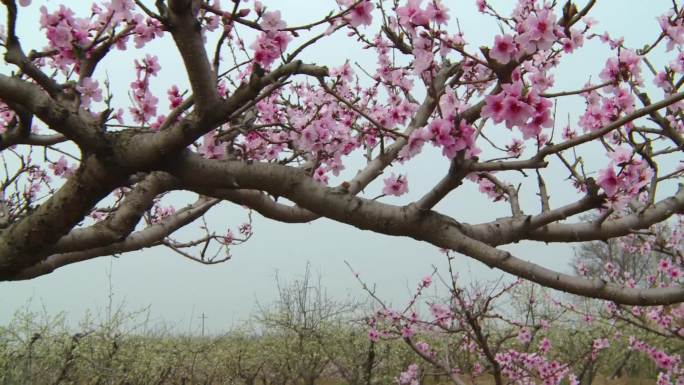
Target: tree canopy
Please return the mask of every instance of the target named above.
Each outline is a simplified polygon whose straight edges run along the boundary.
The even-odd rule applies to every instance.
[[[507,15],[483,0],[471,5],[498,22],[501,30],[492,30],[489,47],[474,47],[444,1],[331,0],[330,13],[303,25],[290,25],[272,2],[180,0],[117,0],[93,2],[89,12],[78,14],[66,6],[27,0],[2,0],[7,20],[2,39],[6,67],[0,78],[0,143],[4,164],[0,202],[0,280],[30,279],[80,261],[157,246],[169,248],[187,258],[209,264],[228,260],[227,248],[250,239],[252,229],[248,222],[237,233],[198,226],[203,235],[191,240],[178,241],[173,234],[218,209],[218,202],[232,202],[279,222],[302,223],[324,218],[386,235],[409,237],[464,255],[511,274],[565,292],[632,305],[674,304],[684,300],[681,282],[683,190],[676,185],[682,174],[684,56],[680,52],[684,40],[683,9],[667,2],[651,44],[638,48],[618,37],[597,32],[591,13],[595,0],[582,4],[520,0]],[[646,231],[667,221],[670,234],[657,246],[668,280],[647,285],[630,285],[610,277],[575,276],[543,267],[501,248],[518,242],[563,243],[612,240]],[[466,224],[456,212],[439,212],[436,206],[465,183],[476,183],[481,194],[510,206],[510,215]],[[584,73],[587,82],[567,91],[554,90],[554,75],[567,58],[580,54],[587,41],[599,42],[609,57],[600,73]],[[303,52],[324,44],[333,35],[345,35],[378,60],[375,68],[356,67],[353,63],[316,63],[299,60]],[[430,170],[445,175],[435,186],[413,186],[406,174],[397,174],[397,166],[421,157],[429,144],[442,152],[442,161]],[[129,50],[135,78],[126,95],[112,95],[105,58],[115,50]],[[36,27],[49,42],[44,48],[23,46],[17,23],[25,7],[41,7]],[[160,46],[179,53],[186,73],[167,73],[154,51]],[[562,128],[555,111],[558,99],[578,98],[584,106]],[[548,170],[555,164],[566,174],[565,185],[547,185]],[[196,193],[196,200],[182,203],[163,199],[174,190]],[[551,203],[552,194],[572,190],[576,199],[563,204]],[[403,196],[410,188],[423,196],[397,205],[386,198]],[[583,156],[598,150],[608,155],[603,161],[585,162]],[[331,183],[342,170],[361,164],[347,179]],[[522,195],[539,197],[534,210],[519,202]],[[383,186],[381,197],[365,193],[373,185]],[[188,90],[176,80],[187,77]],[[159,93],[157,81],[168,89]]]

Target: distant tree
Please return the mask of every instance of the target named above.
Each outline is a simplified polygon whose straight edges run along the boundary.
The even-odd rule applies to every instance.
[[[335,300],[329,296],[321,284],[320,277],[314,278],[308,263],[302,278],[288,283],[284,282],[277,278],[279,296],[277,301],[271,306],[261,306],[257,316],[258,322],[268,331],[278,336],[281,346],[289,355],[288,363],[292,372],[305,385],[314,385],[325,373],[329,373],[333,365],[331,356],[322,345],[332,341],[321,341],[328,327],[338,323],[340,319],[348,315],[356,308],[353,304]]]

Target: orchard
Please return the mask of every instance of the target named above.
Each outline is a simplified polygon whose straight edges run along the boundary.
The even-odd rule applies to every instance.
[[[230,229],[210,227],[203,219],[219,215],[225,202],[278,222],[306,223],[325,218],[363,230],[432,244],[451,260],[458,253],[516,277],[513,282],[464,288],[455,269],[426,276],[405,308],[397,311],[376,296],[377,309],[367,320],[369,341],[403,339],[420,361],[458,385],[485,373],[496,383],[587,383],[574,364],[585,362],[590,373],[603,350],[626,341],[622,349],[650,358],[660,384],[684,383],[684,371],[675,345],[649,343],[631,329],[679,343],[684,339],[684,224],[684,156],[684,8],[676,2],[653,2],[663,10],[657,20],[649,20],[648,43],[641,47],[606,30],[591,16],[597,1],[573,2],[522,0],[505,6],[494,1],[386,0],[329,0],[330,12],[301,25],[283,18],[277,2],[246,0],[114,0],[89,3],[89,7],[35,0],[2,0],[5,19],[0,39],[5,62],[0,79],[0,280],[29,280],[81,261],[157,247],[205,265],[226,262],[237,244],[259,241],[249,220]],[[537,248],[569,243],[582,249],[573,274],[543,266],[505,248],[521,242],[533,242]],[[608,326],[589,339],[586,353],[562,356],[552,333],[567,333],[560,314],[590,323],[600,319]],[[456,209],[443,210],[443,204],[458,195],[462,207],[469,203],[458,191],[474,184],[482,197],[507,210],[505,217],[483,212],[477,223],[466,222]],[[315,62],[303,59],[310,50],[325,49],[332,38],[342,38],[360,48],[372,66],[353,61]],[[467,6],[495,22],[485,46],[473,44],[459,22],[459,10]],[[596,60],[584,52],[591,43],[608,57],[596,73],[576,64],[572,69],[573,88],[555,87],[567,76],[563,63]],[[432,185],[416,184],[402,168],[436,152],[440,156],[424,171],[441,177]],[[492,305],[523,292],[528,306],[515,317]],[[451,293],[446,300],[428,301],[429,311],[420,311],[425,288],[440,283]],[[401,384],[417,384],[423,380],[419,364],[410,364],[396,379]],[[26,21],[48,44],[29,47],[19,32]],[[180,72],[160,58],[162,50],[176,52],[183,66]],[[112,77],[123,71],[135,76],[123,89]],[[544,294],[548,288],[595,301]],[[36,21],[21,18],[26,11],[41,15]],[[371,297],[375,292],[361,280]]]

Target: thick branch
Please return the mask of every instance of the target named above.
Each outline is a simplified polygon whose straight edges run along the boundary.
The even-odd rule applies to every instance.
[[[58,253],[90,249],[107,245],[124,239],[132,232],[144,213],[150,208],[159,194],[170,190],[175,186],[176,182],[172,176],[161,172],[154,172],[149,175],[128,192],[119,206],[108,218],[89,227],[73,230],[58,241],[53,252]]]
[[[63,106],[59,101],[52,98],[38,86],[18,78],[5,76],[0,74],[0,99],[12,104],[18,104],[26,111],[37,116],[53,130],[62,134],[82,147],[96,151],[104,149],[107,145],[104,135],[95,125],[95,121],[91,118],[92,122],[88,121],[86,117],[81,115],[76,111],[71,111]]]
[[[35,265],[25,268],[8,279],[15,280],[25,280],[48,274],[61,267],[74,263],[92,259],[97,257],[113,255],[142,249],[155,246],[161,243],[163,239],[182,227],[192,222],[203,215],[219,201],[202,198],[194,204],[177,212],[158,223],[131,234],[121,241],[102,247],[81,251],[57,254],[52,255]]]
[[[684,288],[637,289],[626,289],[599,281],[562,274],[522,260],[466,235],[473,229],[469,226],[459,223],[448,217],[432,211],[423,211],[384,204],[376,201],[356,197],[344,191],[325,187],[317,183],[302,171],[294,168],[275,164],[257,163],[248,164],[234,161],[217,161],[207,160],[190,153],[185,153],[167,170],[178,177],[188,189],[227,188],[255,189],[266,191],[274,195],[286,197],[300,206],[325,217],[363,229],[390,235],[406,236],[428,242],[438,247],[455,250],[489,265],[513,274],[556,289],[579,295],[610,300],[620,303],[638,305],[670,304],[684,300]],[[642,214],[658,222],[673,214],[674,210],[657,210],[665,212],[656,215],[646,212]],[[667,205],[684,207],[684,192],[680,200]]]
[[[262,90],[287,77],[300,74],[316,77],[327,76],[328,71],[326,67],[305,64],[300,61],[295,61],[290,63],[283,65],[261,77],[253,75],[249,82],[238,87],[227,100],[221,102],[212,110],[200,115],[196,114],[191,114],[172,125],[167,129],[157,133],[151,132],[138,133],[132,132],[114,133],[113,145],[117,163],[124,167],[132,169],[148,169],[164,162],[167,157],[172,157],[193,143],[203,135],[215,129],[222,124],[227,122],[251,103],[260,98]],[[195,95],[192,99],[197,102]]]
[[[641,211],[625,216],[621,218],[600,223],[592,222],[585,222],[569,224],[554,223],[533,231],[523,238],[547,242],[581,242],[605,239],[627,235],[634,230],[644,229],[663,221],[677,213],[684,213],[684,188],[681,184],[679,190],[675,195],[665,199]]]
[[[21,133],[13,130],[0,134],[0,151],[14,145],[25,145],[46,147],[64,142],[68,139],[61,134],[51,135],[46,135],[30,134],[27,136],[21,135]]]
[[[189,78],[197,109],[202,113],[206,113],[215,106],[218,101],[217,82],[216,74],[211,64],[206,51],[201,31],[201,27],[197,18],[200,0],[171,0],[169,4],[170,30],[183,61]]]
[[[117,186],[125,180],[125,176],[117,173],[103,164],[93,155],[84,160],[80,167],[70,179],[44,203],[37,207],[25,217],[12,224],[0,234],[0,279],[11,279],[18,272],[41,261],[45,257],[51,253],[51,249],[59,239],[77,225],[90,211],[95,204],[106,196]]]
[[[254,190],[213,189],[204,191],[202,194],[216,198],[227,200],[237,204],[246,206],[256,211],[267,218],[286,223],[304,223],[313,221],[319,218],[320,216],[310,211],[297,206],[291,206],[278,203],[266,194],[260,191]]]

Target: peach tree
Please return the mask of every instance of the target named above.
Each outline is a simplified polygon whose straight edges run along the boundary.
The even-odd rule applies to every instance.
[[[6,19],[1,40],[6,64],[0,77],[0,146],[3,161],[0,202],[0,280],[21,280],[40,276],[72,263],[152,247],[166,247],[189,259],[209,264],[228,260],[227,249],[252,237],[250,222],[229,230],[193,225],[201,234],[187,241],[173,235],[219,209],[219,202],[231,202],[279,222],[302,223],[324,218],[386,235],[408,237],[468,256],[489,266],[550,288],[625,305],[672,305],[684,300],[681,280],[683,191],[676,183],[682,175],[684,74],[682,7],[667,2],[648,46],[632,47],[620,37],[597,32],[591,13],[596,1],[581,4],[521,0],[505,14],[484,0],[472,3],[475,10],[494,19],[501,29],[491,31],[489,46],[474,47],[446,3],[438,0],[340,0],[330,3],[330,13],[297,26],[283,19],[276,3],[242,0],[115,0],[91,3],[88,12],[77,12],[64,5],[28,0],[2,0]],[[577,276],[549,269],[503,248],[526,240],[546,244],[618,239],[637,236],[644,248],[662,248],[660,269],[667,278],[640,285],[613,277]],[[475,183],[487,199],[511,206],[507,216],[494,218],[483,215],[480,223],[465,223],[456,212],[439,212],[438,205],[467,183]],[[554,90],[554,74],[566,59],[579,54],[588,40],[599,42],[609,57],[600,72],[582,74],[587,81],[570,90]],[[317,63],[300,60],[303,54],[338,36],[356,42],[376,64],[370,67],[347,62]],[[421,159],[434,146],[443,160],[430,166],[444,177],[432,186],[415,186],[397,167]],[[119,51],[128,51],[126,67],[135,76],[125,95],[114,95],[107,57]],[[35,27],[48,44],[28,48],[19,32],[22,13],[40,8]],[[563,125],[555,112],[559,99],[579,99],[582,107]],[[185,73],[165,72],[159,46],[178,52]],[[667,238],[649,236],[657,225],[666,223],[672,234]],[[570,190],[575,198],[558,205],[550,197]],[[551,172],[565,174],[564,183],[546,184]],[[599,150],[607,157],[587,163],[582,156]],[[185,201],[164,199],[170,192],[192,192],[181,196]],[[524,196],[537,197],[537,207],[520,204]],[[410,187],[419,198],[399,202]],[[380,197],[365,192],[382,189]]]

